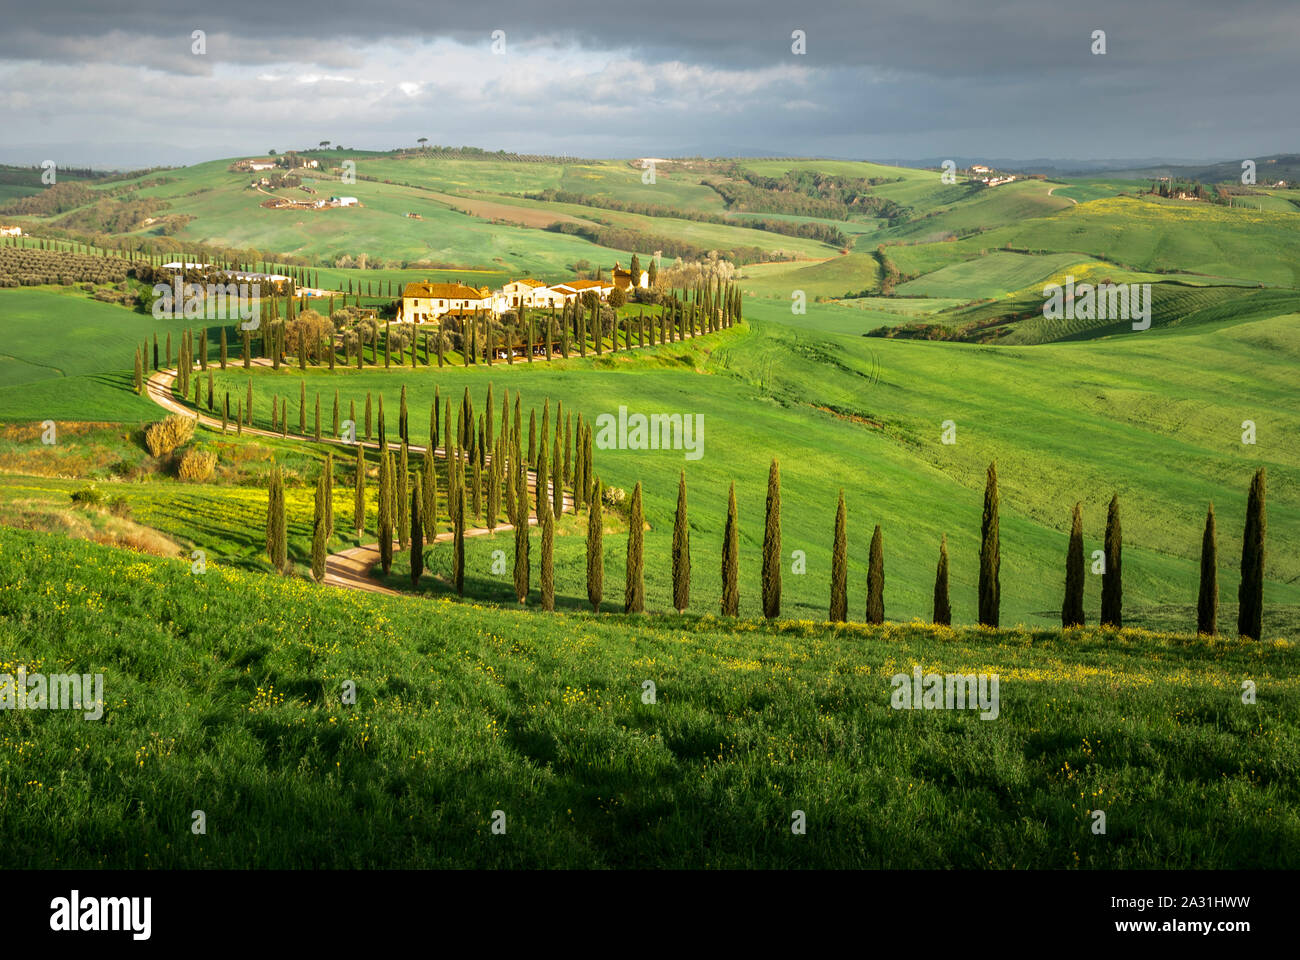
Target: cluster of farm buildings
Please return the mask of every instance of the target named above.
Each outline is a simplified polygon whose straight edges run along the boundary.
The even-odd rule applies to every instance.
[[[437,282],[409,283],[404,288],[397,318],[399,322],[414,323],[437,322],[444,314],[461,315],[485,312],[501,313],[527,308],[560,308],[592,291],[603,301],[616,289],[630,292],[634,284],[632,273],[615,265],[610,281],[582,279],[548,285],[531,278],[512,281],[496,290],[485,287],[478,288],[457,282]],[[635,281],[635,286],[645,290],[649,285],[648,272],[643,270]]]

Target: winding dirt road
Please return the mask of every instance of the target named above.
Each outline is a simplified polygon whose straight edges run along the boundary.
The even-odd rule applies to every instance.
[[[373,576],[372,570],[380,561],[380,546],[377,542],[332,554],[327,558],[324,584],[331,586],[396,596],[410,596],[384,585]],[[154,372],[145,383],[148,397],[168,412],[193,417],[195,411],[174,399],[173,390],[177,372],[165,369]],[[351,443],[335,438],[322,437],[318,442],[314,437],[289,434],[294,439],[301,442],[328,444],[353,452],[358,445],[378,452],[378,442],[362,441]],[[283,438],[282,433],[245,425],[242,434],[277,439]],[[199,423],[219,432],[223,429],[221,420],[199,410],[198,415]],[[536,498],[536,475],[532,469],[527,472],[529,495]],[[465,537],[486,535],[491,532],[486,526],[465,529]],[[444,531],[428,542],[445,542],[453,539],[454,533]],[[573,512],[573,496],[567,492],[563,494],[564,510]],[[426,447],[408,444],[408,451],[422,455]],[[510,523],[502,522],[494,529],[505,531],[514,529]],[[434,456],[446,459],[445,449],[435,447]],[[254,365],[270,365],[270,360],[254,359]],[[400,450],[400,445],[389,442],[389,450]],[[529,516],[529,525],[537,525],[537,517]],[[227,423],[226,432],[233,432],[234,426]]]

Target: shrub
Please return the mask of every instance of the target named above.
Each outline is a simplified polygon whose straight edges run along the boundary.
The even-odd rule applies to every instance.
[[[161,421],[150,426],[145,433],[145,444],[151,455],[157,458],[171,453],[188,442],[193,436],[196,420],[177,414],[172,414]]]
[[[217,458],[215,453],[191,449],[186,451],[180,460],[178,467],[178,475],[181,480],[196,482],[202,482],[207,480],[212,476]]]
[[[93,484],[86,487],[73,491],[70,496],[72,502],[75,504],[91,506],[99,506],[103,500],[103,495]]]
[[[612,487],[604,488],[603,495],[603,501],[605,505],[612,507],[618,507],[626,500],[626,493],[622,488]]]
[[[115,516],[120,518],[129,519],[132,513],[130,505],[124,496],[116,494],[108,504],[109,511]]]

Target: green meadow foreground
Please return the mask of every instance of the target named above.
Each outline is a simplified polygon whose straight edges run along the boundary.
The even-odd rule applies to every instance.
[[[1300,656],[1288,641],[1242,642],[1128,631],[989,631],[894,624],[873,628],[800,621],[769,624],[704,617],[548,616],[454,603],[368,596],[215,565],[195,576],[188,562],[161,560],[46,535],[0,528],[0,668],[103,673],[105,716],[94,722],[75,712],[7,711],[0,729],[0,818],[10,867],[978,867],[995,868],[1288,867],[1300,857]],[[976,710],[892,710],[890,678],[918,666],[927,672],[999,674],[1000,716],[984,721]],[[198,809],[206,815],[206,834],[190,829]],[[1093,833],[1096,810],[1106,813],[1106,833]],[[805,814],[806,834],[792,832],[796,810]],[[1255,703],[1243,703],[1243,682],[1254,683]],[[355,705],[343,703],[347,683],[355,683]]]
[[[1300,192],[1263,188],[1213,203],[1155,197],[1136,181],[1023,179],[994,188],[940,182],[938,172],[825,160],[671,161],[647,185],[635,161],[325,151],[315,189],[332,191],[340,160],[357,160],[359,208],[272,211],[227,160],[19,194],[24,235],[0,246],[0,671],[103,673],[105,716],[0,709],[0,823],[12,866],[259,867],[1291,867],[1300,861],[1300,411]],[[595,356],[466,365],[458,342],[446,362],[337,364],[286,356],[280,368],[241,364],[241,335],[210,320],[154,319],[140,279],[98,276],[104,253],[304,271],[341,302],[380,313],[375,345],[403,281],[462,280],[494,288],[525,275],[553,283],[657,251],[704,263],[743,293],[741,322],[703,336]],[[386,597],[311,583],[314,488],[333,449],[333,554],[377,541],[377,456],[368,450],[363,531],[353,530],[356,447],[328,446],[333,418],[383,403],[392,442],[405,390],[411,444],[424,445],[436,389],[445,415],[468,391],[476,415],[520,400],[525,437],[530,415],[674,414],[703,416],[703,451],[594,449],[594,473],[629,497],[604,509],[603,599],[594,615],[587,594],[587,513],[560,518],[554,541],[555,614],[541,611],[539,534],[533,533],[526,609],[516,602],[511,529],[466,539],[464,598],[454,589],[451,546],[428,545],[417,591],[405,550],[368,575],[402,596]],[[214,460],[210,476],[182,480],[180,452],[149,454],[144,431],[166,414],[143,381],[198,328],[206,327],[208,372],[193,372],[205,417],[250,403],[256,429],[287,419],[283,437],[198,428],[183,451]],[[1102,576],[1084,576],[1085,629],[1060,630],[1071,508],[1081,503],[1084,556],[1100,550],[1112,495],[1123,519],[1123,631],[1097,629]],[[892,710],[891,678],[914,670],[1000,677],[998,719],[970,710]],[[1151,284],[1149,330],[1112,318],[1046,316],[1043,287],[1068,281]],[[1268,473],[1261,641],[1235,637],[1247,489],[1258,468]],[[869,540],[878,523],[883,537],[883,626],[826,624],[838,493],[847,503],[848,620],[864,620]],[[996,462],[1000,496],[1000,631],[976,628],[982,497],[989,463]],[[782,619],[759,620],[767,474],[781,463]],[[1211,502],[1217,519],[1218,637],[1194,637],[1203,528]],[[623,615],[631,492],[643,485],[645,616]],[[739,620],[716,618],[730,485],[738,503]],[[673,519],[685,474],[692,581],[686,614],[673,613]],[[268,487],[274,470],[285,479],[286,576],[273,573],[267,554]],[[954,629],[929,626],[940,540],[946,536]],[[71,248],[92,264],[71,275],[15,267]],[[439,534],[449,533],[446,461],[439,458]],[[347,310],[332,315],[340,345],[356,333]],[[655,316],[663,290],[619,316]]]

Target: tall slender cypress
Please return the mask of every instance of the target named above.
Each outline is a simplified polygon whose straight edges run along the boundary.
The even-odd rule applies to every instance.
[[[780,481],[778,460],[773,459],[770,465],[765,515],[765,527],[762,558],[762,605],[764,617],[770,619],[780,616],[782,580],[782,568],[780,512]]]
[[[325,575],[326,557],[327,525],[325,517],[325,485],[323,474],[318,480],[315,493],[311,563],[312,575],[318,584],[323,581]]]
[[[1084,550],[1081,511],[1081,504],[1076,502],[1073,511],[1066,561],[1065,594],[1062,609],[1062,628],[1082,626],[1085,622],[1084,603],[1085,569]]]
[[[721,594],[721,615],[733,617],[738,616],[739,609],[738,580],[738,548],[739,550],[737,512],[733,481],[729,489],[728,509],[723,538],[721,568],[722,589]]]
[[[945,533],[942,537],[933,597],[933,622],[938,625],[951,626],[951,608],[949,594],[949,559]]]
[[[626,578],[624,613],[644,613],[643,543],[644,539],[644,522],[641,485],[638,481],[633,492],[629,521],[629,532],[627,545]]]
[[[1122,534],[1117,493],[1109,504],[1104,545],[1104,557],[1105,567],[1103,575],[1102,592],[1101,625],[1118,629],[1122,627]]]
[[[387,574],[391,570],[394,526],[392,484],[393,465],[391,453],[382,449],[379,453],[380,470],[378,498],[378,535],[383,573]]]
[[[867,584],[867,598],[865,614],[866,622],[873,624],[883,624],[884,616],[883,587],[884,581],[883,547],[881,527],[876,524],[870,544]]]
[[[847,561],[846,508],[842,489],[840,489],[833,533],[832,562],[829,613],[828,619],[833,622],[844,622],[847,618]]]
[[[980,564],[978,588],[978,618],[981,625],[995,627],[999,626],[1000,606],[1000,552],[999,529],[999,496],[995,463],[990,463],[987,472],[982,520]]]
[[[355,471],[354,504],[354,530],[357,535],[363,533],[365,527],[366,495],[366,469],[364,448],[358,443]]]
[[[410,517],[410,534],[409,538],[410,560],[410,574],[413,587],[418,587],[419,580],[423,572],[423,554],[424,536],[422,510],[422,501],[423,475],[421,471],[417,471],[414,485],[412,487],[409,511]]]
[[[1198,611],[1197,630],[1198,634],[1213,635],[1217,633],[1218,592],[1217,569],[1217,540],[1214,507],[1212,501],[1208,507],[1203,535],[1200,563],[1200,578],[1198,598]]]
[[[396,516],[395,521],[400,549],[406,549],[408,544],[409,524],[409,505],[408,496],[409,474],[409,448],[407,443],[403,440],[399,453],[394,488],[394,496],[396,508]]]
[[[464,494],[458,492],[455,497],[454,524],[453,578],[458,595],[463,596],[464,592],[464,568],[465,564],[464,543],[465,528],[464,509]]]
[[[1266,513],[1266,490],[1265,469],[1260,467],[1254,475],[1248,495],[1243,543],[1239,592],[1238,634],[1256,641],[1262,637],[1263,574],[1265,559]]]
[[[586,553],[587,586],[588,598],[594,612],[599,612],[603,591],[603,529],[601,485],[599,477],[594,477],[593,482],[594,495],[591,500],[588,522]]]
[[[689,605],[690,583],[690,567],[689,528],[687,516],[687,501],[684,469],[680,474],[672,547],[673,604],[678,613],[683,613]]]
[[[529,526],[525,515],[522,522],[515,526],[515,531],[514,586],[517,599],[521,605],[526,603],[530,587],[529,540]],[[539,517],[546,511],[543,505],[538,513]]]
[[[544,610],[549,612],[554,610],[553,545],[554,539],[554,519],[548,511],[542,519],[542,550],[540,578],[541,582],[541,603]]]

